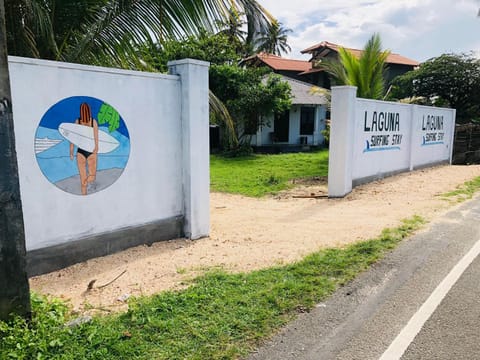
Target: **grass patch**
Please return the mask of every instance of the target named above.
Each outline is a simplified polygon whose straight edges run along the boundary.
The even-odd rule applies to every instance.
[[[378,238],[348,246],[342,249],[327,249],[313,254],[296,263],[248,273],[232,274],[216,269],[194,280],[189,288],[177,292],[169,291],[150,297],[134,299],[129,303],[130,310],[126,313],[94,318],[91,322],[70,328],[63,325],[71,315],[65,305],[55,300],[46,300],[33,295],[34,317],[29,327],[22,319],[17,319],[12,324],[0,323],[0,359],[203,359],[234,359],[247,354],[261,340],[272,335],[279,327],[287,323],[300,311],[308,310],[334,292],[337,287],[346,283],[367,268],[423,224],[422,218],[415,216],[397,228],[384,230]]]
[[[290,187],[290,180],[301,178],[324,177],[328,175],[328,150],[315,151],[317,152],[284,154],[272,155],[263,155],[257,154],[246,157],[227,158],[211,154],[210,163],[211,191],[215,191],[240,194],[248,196],[257,197],[263,196],[267,194],[273,194]]]
[[[442,195],[443,198],[450,199],[454,198],[459,203],[472,198],[475,193],[480,190],[480,177],[477,177],[472,180],[466,182],[462,185],[457,188],[456,190],[448,192]]]

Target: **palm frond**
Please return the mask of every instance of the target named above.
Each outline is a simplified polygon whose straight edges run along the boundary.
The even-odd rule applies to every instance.
[[[235,148],[238,144],[238,141],[235,130],[234,121],[224,103],[211,91],[209,91],[209,99],[210,111],[213,116],[218,120],[222,121],[225,125],[229,137],[229,141]]]
[[[390,53],[389,51],[382,51],[382,47],[380,38],[378,34],[374,34],[367,43],[359,60],[360,68],[360,74],[361,76],[360,81],[362,92],[362,97],[375,98],[380,98],[383,96],[385,89],[385,63],[387,58]]]
[[[357,96],[365,98],[381,99],[385,91],[385,81],[386,61],[390,53],[388,50],[382,51],[381,41],[378,34],[374,34],[367,43],[359,58],[358,58],[350,51],[341,47],[338,52],[339,56],[339,61],[329,60],[323,61],[321,64],[332,77],[337,85],[352,85],[357,87]]]
[[[40,57],[41,51],[40,46],[47,48],[51,53],[55,52],[53,29],[49,12],[49,2],[40,0],[12,0],[5,4],[5,15],[7,26],[7,46],[11,54],[25,54],[36,58]]]
[[[255,0],[85,0],[81,2],[72,0],[10,0],[6,5],[7,22],[9,45],[12,54],[23,56],[30,56],[85,63],[89,63],[93,59],[106,59],[111,56],[109,63],[120,66],[126,56],[134,58],[136,54],[135,49],[144,42],[159,42],[164,39],[178,39],[187,35],[197,34],[203,29],[210,31],[216,30],[216,22],[226,19],[229,9],[233,8],[239,13],[245,14],[249,30],[256,32],[267,27],[271,20],[271,15]]]
[[[256,38],[257,34],[261,34],[267,32],[270,25],[275,19],[270,13],[255,0],[236,0],[236,6],[242,9],[245,14],[247,21],[247,31],[246,44],[253,48]]]
[[[345,70],[347,82],[346,85],[352,85],[357,86],[360,82],[360,76],[359,72],[360,68],[359,60],[348,50],[343,48],[339,48],[339,54],[340,62],[343,66]]]
[[[334,85],[351,85],[349,80],[347,74],[346,70],[342,63],[336,60],[332,59],[323,59],[317,66],[322,68],[326,70],[332,77],[332,81]]]

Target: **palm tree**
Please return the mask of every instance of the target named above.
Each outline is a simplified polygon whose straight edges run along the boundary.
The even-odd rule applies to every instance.
[[[86,0],[82,1],[70,0],[8,0],[6,12],[9,53],[15,55],[61,60],[65,61],[126,67],[138,67],[142,65],[137,53],[138,46],[146,42],[155,43],[167,38],[177,39],[187,34],[197,34],[199,29],[216,30],[216,21],[228,21],[230,8],[246,18],[248,28],[247,39],[251,39],[254,31],[263,31],[271,20],[271,15],[255,0]]]
[[[23,215],[20,196],[17,161],[15,149],[15,141],[8,67],[6,41],[4,1],[0,0],[0,175],[0,276],[0,320],[8,320],[13,313],[28,317],[30,310],[30,302],[29,285],[26,272],[26,257]]]
[[[243,42],[247,39],[246,38],[247,32],[243,30],[244,25],[246,25],[246,21],[244,19],[244,13],[239,13],[236,8],[231,7],[228,11],[228,14],[225,20],[220,20],[216,22],[217,25],[220,29],[220,33],[225,34],[228,38],[232,40],[237,39]]]
[[[291,51],[291,49],[287,42],[288,35],[287,34],[291,32],[292,29],[284,28],[281,23],[276,20],[273,20],[267,30],[261,34],[257,41],[258,46],[257,51],[265,51],[265,52],[277,55],[281,55],[282,52],[287,53]]]
[[[380,99],[384,96],[385,90],[385,82],[386,60],[390,53],[388,50],[382,51],[381,40],[379,34],[374,34],[368,41],[360,56],[356,57],[353,53],[343,47],[339,49],[339,61],[335,60],[323,60],[320,64],[333,78],[335,85],[351,85],[357,87],[357,96],[363,98]]]

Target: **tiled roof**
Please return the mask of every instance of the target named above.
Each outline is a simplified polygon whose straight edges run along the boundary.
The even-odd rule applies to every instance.
[[[313,73],[322,72],[326,70],[322,67],[315,67],[317,68],[312,68],[304,72],[297,74],[300,75],[305,75]]]
[[[283,58],[279,56],[262,52],[242,60],[242,63],[254,63],[258,61],[262,62],[274,70],[293,71],[304,72],[311,69],[312,65],[309,61],[289,59]]]
[[[301,53],[307,53],[320,52],[319,55],[321,57],[327,55],[330,50],[336,52],[337,52],[341,46],[336,44],[325,41],[322,42],[301,51]],[[392,53],[387,57],[386,62],[392,64],[397,64],[414,66],[418,66],[420,63],[414,60],[410,59],[398,54]],[[356,57],[360,57],[362,50],[349,48],[344,48],[353,53]]]
[[[311,84],[307,83],[294,79],[284,76],[280,75],[282,78],[282,80],[288,82],[291,88],[292,94],[292,104],[313,105],[322,105],[327,104],[327,100],[324,95],[312,94],[312,88],[316,88]]]

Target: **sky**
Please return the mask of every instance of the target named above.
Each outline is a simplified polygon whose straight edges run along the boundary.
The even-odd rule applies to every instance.
[[[288,43],[292,49],[290,53],[281,55],[289,58],[309,60],[308,55],[302,55],[300,51],[323,41],[327,41],[351,48],[362,49],[370,37],[375,33],[379,33],[382,41],[383,48],[417,61],[422,62],[445,53],[469,53],[473,51],[474,55],[480,57],[480,19],[477,15],[480,7],[480,0],[282,0],[256,0],[287,28],[293,30],[289,34]]]

